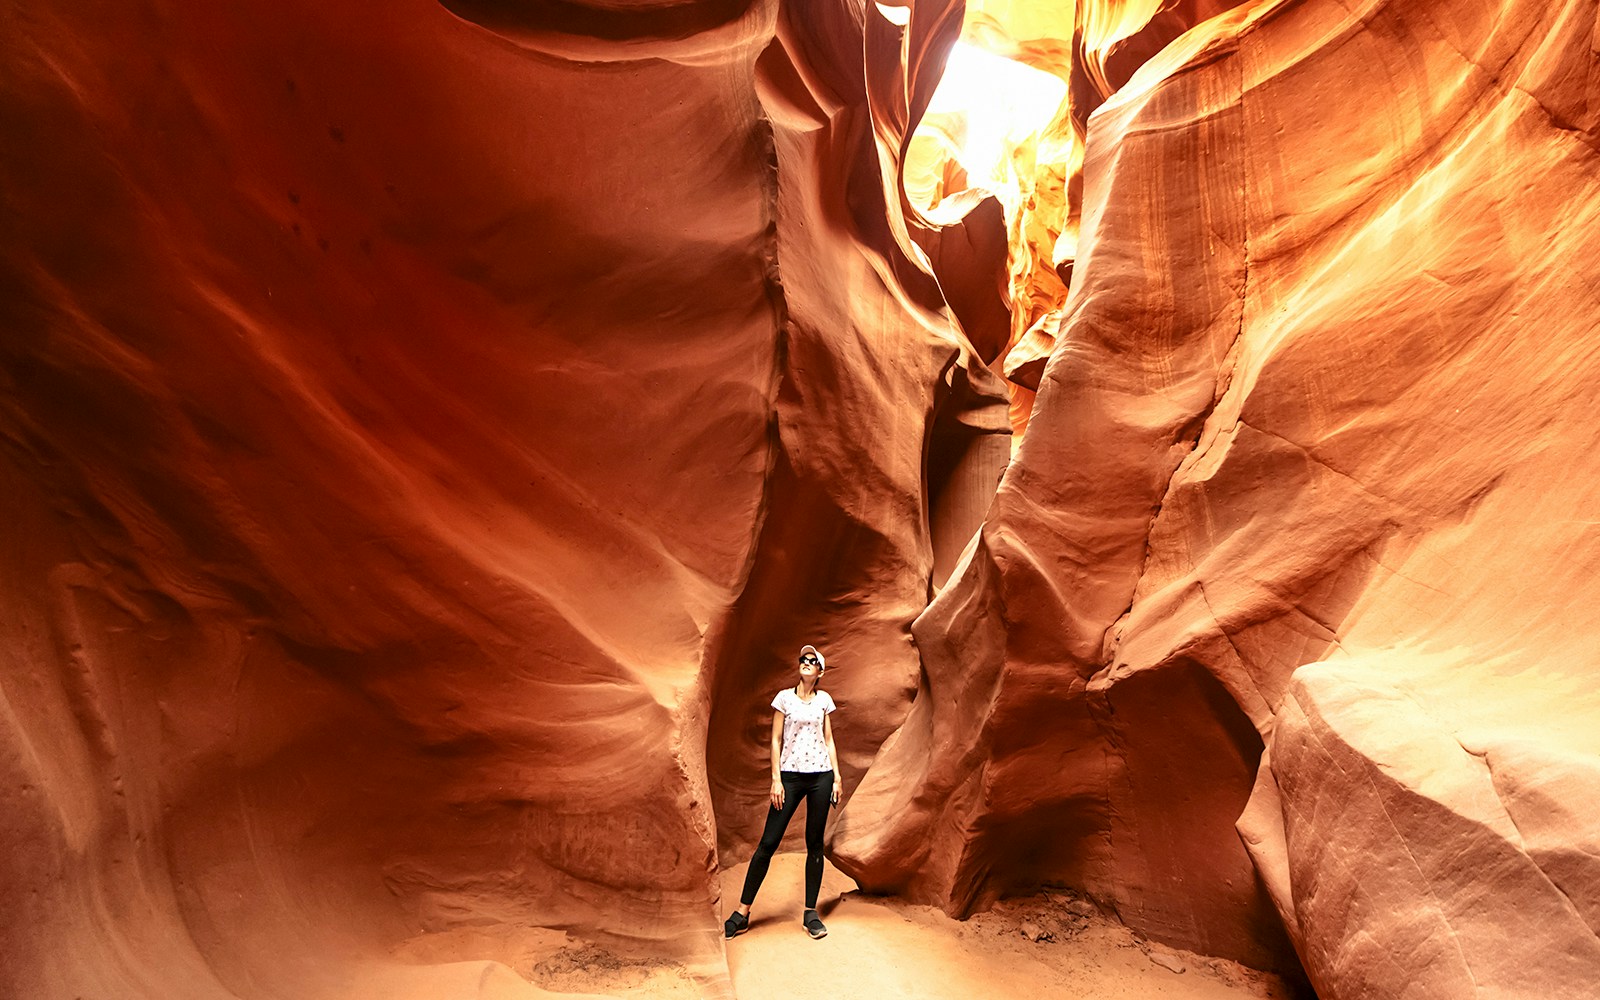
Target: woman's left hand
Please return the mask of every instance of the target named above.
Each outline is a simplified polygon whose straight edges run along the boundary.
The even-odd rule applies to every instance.
[[[835,778],[833,783],[831,795],[831,803],[834,807],[838,805],[840,798],[842,779],[836,773]]]

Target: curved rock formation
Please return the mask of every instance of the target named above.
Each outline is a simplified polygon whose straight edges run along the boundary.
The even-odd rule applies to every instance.
[[[937,77],[908,86],[894,26],[872,40],[855,6],[698,3],[667,8],[489,3],[238,4],[198,11],[152,0],[96,14],[64,3],[8,14],[0,97],[9,134],[30,144],[4,156],[4,498],[14,531],[3,562],[5,847],[19,889],[0,921],[1,992],[22,996],[431,996],[481,980],[493,995],[528,995],[522,979],[481,961],[406,969],[389,956],[450,953],[424,941],[473,926],[562,927],[621,950],[688,962],[712,994],[726,988],[717,913],[717,853],[744,850],[760,827],[767,705],[803,640],[829,648],[832,690],[851,715],[839,738],[851,782],[905,716],[920,668],[907,629],[979,523],[1010,449],[1003,387],[967,344],[908,233],[893,176],[882,171]],[[916,36],[934,50],[959,26],[959,7],[926,5]],[[891,46],[870,96],[860,53]]]
[[[1056,880],[1089,887],[1152,937],[1256,962],[1292,962],[1272,927],[1279,913],[1322,997],[1584,996],[1600,973],[1591,900],[1600,878],[1590,801],[1599,790],[1594,581],[1600,553],[1591,524],[1600,482],[1588,431],[1600,381],[1600,238],[1592,219],[1600,186],[1600,69],[1594,3],[1361,3],[1256,3],[1208,23],[1167,48],[1093,118],[1088,144],[1083,240],[1068,307],[1027,434],[970,558],[914,627],[925,665],[923,693],[858,790],[835,841],[842,865],[868,886],[936,900],[961,913],[1007,889]]]
[[[411,936],[484,920],[590,929],[617,945],[714,956],[714,827],[701,757],[705,644],[742,584],[765,491],[779,334],[772,303],[769,148],[751,78],[772,14],[756,8],[720,27],[716,45],[654,47],[650,57],[597,67],[555,46],[533,52],[419,0],[395,4],[128,5],[93,15],[74,4],[44,5],[8,17],[5,107],[29,155],[8,155],[4,428],[8,516],[24,529],[5,558],[7,854],[32,857],[2,929],[8,996],[339,995],[348,963]],[[674,120],[636,99],[640,91],[674,102]]]

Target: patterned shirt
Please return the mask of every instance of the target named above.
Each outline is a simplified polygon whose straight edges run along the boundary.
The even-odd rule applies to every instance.
[[[834,770],[824,732],[824,717],[836,710],[836,705],[826,692],[817,690],[809,702],[802,700],[791,687],[780,692],[772,701],[772,707],[784,715],[780,761],[780,771],[816,773]]]

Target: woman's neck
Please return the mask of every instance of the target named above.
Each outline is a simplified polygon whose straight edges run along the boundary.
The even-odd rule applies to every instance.
[[[809,684],[803,679],[796,684],[796,695],[806,700],[815,693],[819,679],[813,680]]]

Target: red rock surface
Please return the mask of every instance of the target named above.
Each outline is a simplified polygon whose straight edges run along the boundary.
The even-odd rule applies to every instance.
[[[1005,391],[952,322],[938,285],[914,263],[901,200],[885,182],[879,158],[893,156],[908,112],[882,96],[875,111],[871,94],[903,96],[898,37],[874,37],[888,22],[862,24],[850,5],[814,5],[779,13],[774,43],[757,62],[757,91],[772,127],[777,185],[774,222],[783,329],[771,472],[750,574],[717,647],[707,759],[725,864],[746,860],[762,827],[769,780],[770,700],[791,679],[795,651],[808,640],[828,651],[827,687],[849,713],[840,748],[847,788],[904,718],[920,673],[908,626],[926,605],[931,579],[949,572],[984,514],[1010,450]],[[858,53],[882,47],[883,79],[866,79]]]
[[[770,143],[753,95],[753,64],[771,28],[760,8],[683,43],[641,40],[654,58],[596,65],[579,62],[587,39],[565,32],[512,42],[422,1],[384,4],[42,5],[8,15],[5,112],[29,147],[6,155],[5,411],[7,537],[4,767],[16,903],[0,918],[8,996],[340,995],[353,960],[420,933],[484,920],[587,928],[625,946],[714,955],[714,827],[701,751],[708,633],[722,627],[749,562],[767,475],[779,342],[771,294]],[[633,97],[644,91],[677,108],[672,120]],[[593,29],[648,30],[620,16]]]
[[[726,993],[717,864],[742,861],[762,819],[767,703],[802,640],[828,649],[849,802],[833,829],[833,859],[864,885],[966,913],[1004,893],[1056,881],[1088,890],[1144,935],[1185,948],[1306,972],[1324,997],[1582,996],[1600,976],[1597,650],[1594,410],[1600,399],[1600,60],[1595,0],[1249,3],[1154,51],[1216,4],[1179,4],[1100,67],[1121,88],[1091,120],[1074,270],[1023,441],[994,496],[1010,447],[1006,391],[989,367],[1008,346],[993,203],[942,232],[919,228],[898,174],[961,18],[957,4],[917,2],[904,29],[855,4],[525,5],[489,0],[189,5],[140,0],[118,5],[44,3],[0,13],[0,478],[0,866],[0,996],[135,998],[540,996],[482,940],[542,926],[688,964],[706,995]]]
[[[1091,888],[1133,925],[1161,940],[1260,962],[1291,962],[1273,912],[1278,912],[1322,997],[1587,996],[1600,975],[1592,899],[1600,879],[1591,802],[1599,791],[1594,517],[1600,480],[1590,433],[1600,379],[1600,240],[1593,222],[1600,179],[1595,3],[1259,3],[1212,22],[1166,49],[1096,115],[1089,134],[1082,244],[1068,307],[1027,434],[969,561],[916,624],[926,692],[858,789],[834,844],[843,865],[867,886],[935,900],[962,912],[1011,887],[1055,879]]]
[[[712,994],[724,989],[716,855],[748,849],[764,797],[766,704],[803,639],[833,651],[830,687],[852,718],[838,739],[851,782],[905,715],[919,672],[907,625],[925,605],[935,559],[948,568],[978,524],[1009,451],[1003,388],[966,347],[886,192],[862,68],[863,28],[849,4],[779,15],[774,4],[623,8],[407,3],[41,6],[5,14],[4,301],[4,556],[3,781],[8,890],[0,931],[5,996],[428,996],[484,978],[519,996],[520,979],[481,963],[388,969],[393,949],[438,955],[418,940],[478,925],[565,927],[620,951],[687,960]],[[878,85],[905,88],[893,58]]]

